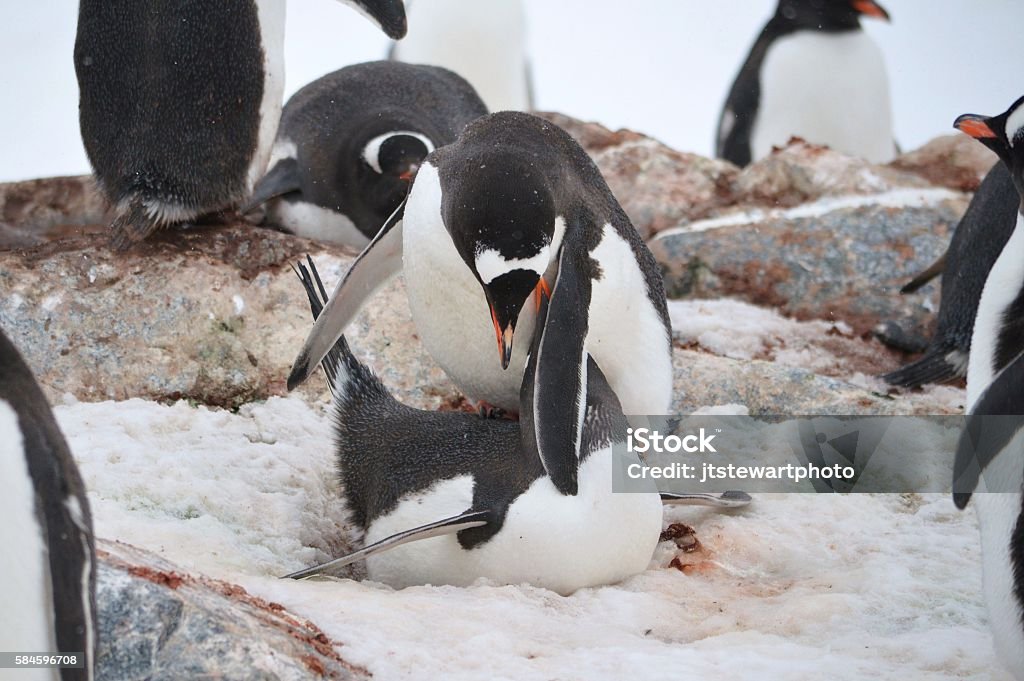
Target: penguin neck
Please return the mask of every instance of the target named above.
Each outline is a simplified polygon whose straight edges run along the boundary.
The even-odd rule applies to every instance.
[[[972,336],[967,381],[967,407],[969,413],[976,402],[1006,362],[1004,358],[1014,355],[1023,348],[1014,346],[1018,345],[1015,321],[1016,313],[1024,303],[1024,217],[1018,208],[1016,225],[1011,235],[987,277],[979,303]]]

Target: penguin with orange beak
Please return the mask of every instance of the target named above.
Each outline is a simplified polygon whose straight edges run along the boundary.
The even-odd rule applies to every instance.
[[[890,161],[896,153],[888,78],[882,53],[875,42],[861,29],[860,18],[867,17],[889,20],[888,12],[873,0],[780,0],[775,13],[763,28],[732,85],[721,115],[716,140],[716,155],[742,167],[768,155],[774,146],[783,146],[794,136],[878,163]]]

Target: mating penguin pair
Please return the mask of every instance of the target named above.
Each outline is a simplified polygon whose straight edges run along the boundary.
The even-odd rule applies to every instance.
[[[967,114],[957,119],[955,126],[995,151],[1007,168],[1018,193],[1016,222],[1011,234],[988,273],[976,312],[967,373],[968,426],[959,443],[954,468],[954,501],[960,509],[973,499],[981,530],[984,590],[997,654],[1018,679],[1024,679],[1024,492],[1024,439],[1019,428],[1024,410],[1024,211],[1024,96],[1007,111],[993,118]],[[983,417],[1017,416],[1011,421]]]
[[[82,667],[60,669],[60,677],[66,681],[92,679],[97,638],[96,605],[95,600],[96,564],[91,515],[82,479],[42,391],[12,342],[0,331],[0,479],[5,487],[0,497],[0,601],[0,640],[9,651],[64,653],[85,653]]]
[[[867,16],[888,20],[888,13],[873,0],[780,0],[774,15],[763,28],[731,88],[720,119],[716,141],[716,155],[743,167],[770,154],[773,146],[783,146],[794,136],[878,163],[890,160],[896,154],[887,71],[880,49],[861,28],[860,17]]]
[[[411,28],[408,35],[400,42],[394,43],[389,56],[392,60],[443,67],[460,74],[473,86],[491,111],[533,109],[533,100],[529,66],[526,49],[526,11],[522,0],[489,0],[482,2],[459,0],[415,0],[408,3],[407,11]]]
[[[100,188],[116,210],[111,241],[120,249],[142,240],[161,226],[189,221],[205,214],[233,207],[245,198],[265,168],[279,120],[283,90],[283,56],[285,0],[220,0],[208,3],[125,0],[81,0],[73,59],[80,91],[80,125],[83,142]],[[407,30],[402,0],[346,0],[373,20],[392,38],[400,38]]]
[[[966,375],[972,334],[981,294],[989,273],[1010,237],[1016,225],[1020,198],[1007,166],[998,161],[985,177],[955,230],[946,253],[934,264],[904,287],[900,293],[912,293],[941,272],[941,292],[935,332],[925,354],[915,361],[880,378],[893,385],[911,387],[952,380]]]
[[[452,142],[469,122],[488,113],[484,104],[467,82],[447,69],[391,62],[371,62],[342,68],[303,87],[285,105],[267,174],[258,182],[242,211],[247,212],[266,202],[266,224],[300,236],[363,249],[407,196],[410,183],[423,159],[436,148]]]
[[[567,449],[541,456],[530,425],[457,412],[433,412],[414,409],[396,402],[376,376],[352,355],[342,336],[323,362],[334,396],[335,441],[345,506],[364,537],[365,548],[344,557],[287,576],[297,578],[333,573],[356,560],[365,560],[369,578],[398,588],[419,584],[468,585],[480,577],[504,584],[528,583],[567,595],[580,588],[620,581],[647,568],[662,529],[662,502],[653,486],[648,493],[613,493],[614,444],[630,462],[638,462],[636,455],[625,451],[626,422],[618,400],[595,361],[588,356],[582,440],[578,453]],[[531,418],[528,406],[535,397],[535,371],[547,325],[557,323],[547,300],[542,298],[522,392],[524,422]],[[736,492],[723,495],[666,495],[666,503],[698,504],[732,508],[746,505],[750,497]],[[310,260],[311,273],[299,265],[315,319],[327,295]],[[576,494],[564,495],[551,477],[569,470],[578,482]]]
[[[661,275],[655,261],[590,158],[566,132],[546,121],[522,112],[498,112],[472,122],[456,142],[431,152],[419,170],[406,202],[354,262],[315,325],[289,375],[289,389],[303,381],[320,362],[370,295],[401,268],[416,329],[431,355],[470,398],[516,413],[540,298],[550,295],[551,320],[540,341],[533,401],[529,405],[542,459],[550,452],[579,451],[586,399],[588,356],[593,356],[628,415],[665,414],[670,406],[672,382],[670,330]],[[575,493],[574,471],[549,471],[560,492]],[[513,335],[522,340],[513,347]]]

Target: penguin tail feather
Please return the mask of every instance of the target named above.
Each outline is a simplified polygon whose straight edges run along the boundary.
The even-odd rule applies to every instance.
[[[962,368],[955,365],[947,359],[948,351],[933,349],[916,361],[879,377],[890,385],[908,388],[915,388],[930,383],[941,383],[953,380],[963,375]]]
[[[111,247],[118,251],[125,251],[135,244],[142,241],[160,226],[160,221],[149,214],[140,196],[135,196],[119,212],[111,224],[112,233],[110,239]]]

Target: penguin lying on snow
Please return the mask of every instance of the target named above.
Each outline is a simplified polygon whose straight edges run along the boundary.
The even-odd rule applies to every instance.
[[[773,146],[783,146],[794,136],[878,163],[891,160],[896,152],[887,73],[881,51],[860,26],[861,15],[889,20],[888,13],[873,0],[779,0],[776,12],[762,30],[730,90],[719,123],[715,154],[742,167],[769,154]]]
[[[202,215],[230,207],[245,198],[264,169],[280,116],[283,82],[284,0],[220,0],[208,3],[125,0],[82,0],[80,4],[74,58],[80,93],[80,124],[83,142],[102,192],[116,207],[112,241],[119,249],[141,240],[160,226],[192,220]],[[391,38],[400,38],[407,30],[402,0],[346,0],[375,21]]]
[[[97,633],[95,594],[96,575],[94,541],[90,511],[82,480],[44,394],[11,341],[0,331],[0,478],[5,486],[0,498],[0,598],[4,613],[0,620],[0,640],[8,651],[85,653],[84,667],[61,669],[61,679],[92,679]]]
[[[386,62],[374,62],[350,66],[326,75],[300,89],[285,105],[267,174],[258,182],[242,211],[247,212],[267,201],[267,223],[300,236],[363,248],[406,197],[411,180],[423,159],[435,148],[452,142],[469,122],[488,113],[486,107],[468,83],[454,73],[441,68]]]
[[[466,585],[482,577],[504,584],[528,583],[566,594],[581,588],[618,581],[646,569],[661,531],[661,501],[652,486],[651,493],[612,493],[612,443],[624,442],[626,424],[619,403],[593,358],[588,358],[584,421],[579,452],[561,449],[557,469],[579,472],[576,494],[564,496],[549,476],[550,461],[538,455],[532,428],[525,424],[461,413],[420,411],[396,402],[378,379],[352,355],[342,336],[323,363],[334,393],[335,440],[345,504],[368,546],[348,556],[287,576],[297,578],[333,573],[356,560],[366,559],[369,578],[399,588],[420,583]],[[546,325],[555,323],[546,301],[542,299],[521,398],[528,405],[535,397],[534,371]],[[723,495],[666,495],[666,502],[736,507],[749,503],[749,496],[736,492]],[[299,265],[315,319],[327,295],[313,267],[318,292],[309,273]]]
[[[413,320],[428,351],[467,396],[513,412],[520,408],[520,389],[540,298],[550,294],[552,320],[540,342],[530,420],[538,429],[538,448],[546,462],[550,452],[579,451],[590,355],[595,359],[628,415],[663,414],[669,410],[672,384],[670,331],[663,283],[658,266],[590,158],[568,134],[545,120],[519,112],[499,112],[472,122],[456,142],[433,151],[421,166],[406,203],[357,258],[313,328],[288,379],[289,389],[303,381],[336,341],[368,297],[391,276],[403,269]],[[559,490],[573,494],[576,485],[570,471],[548,470]],[[513,347],[513,334],[523,340]]]
[[[933,338],[924,356],[898,370],[881,377],[890,384],[905,387],[917,387],[927,383],[948,381],[965,375],[971,344],[971,336],[982,290],[989,272],[1013,231],[1016,223],[1020,199],[1006,165],[997,162],[986,176],[953,234],[948,250],[941,260],[902,289],[901,293],[909,293],[924,285],[938,271],[942,271],[940,306]]]
[[[492,111],[513,110],[528,110],[533,108],[530,73],[526,49],[526,13],[522,0],[488,0],[484,2],[468,2],[464,0],[417,0],[408,5],[410,32],[403,41],[393,44],[389,57],[393,60],[445,67],[465,77],[473,86]]]
[[[959,443],[954,470],[954,500],[959,508],[965,507],[983,478],[992,482],[989,487],[1015,491],[978,494],[974,500],[982,535],[982,555],[985,594],[998,655],[1018,679],[1024,679],[1024,493],[1024,442],[1020,436],[1019,421],[968,419],[968,426]],[[955,126],[995,151],[1007,167],[1018,192],[1018,213],[1012,234],[989,272],[981,295],[973,331],[967,377],[968,413],[974,416],[997,415],[1024,415],[1024,236],[1024,214],[1021,199],[1024,195],[1024,96],[1006,112],[993,118],[967,114],[957,119]]]

